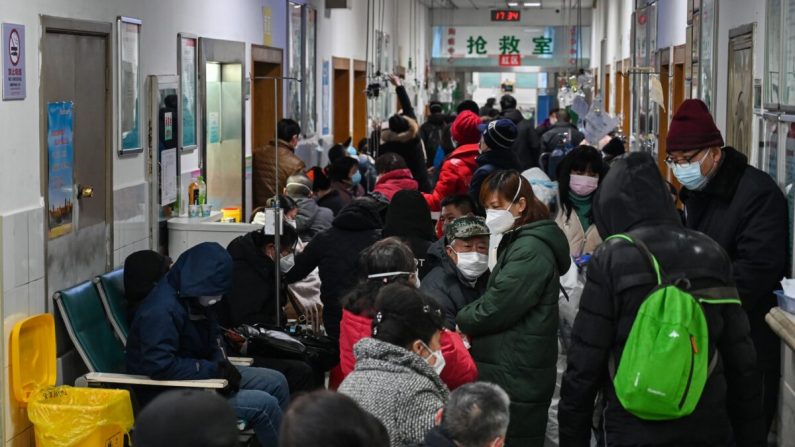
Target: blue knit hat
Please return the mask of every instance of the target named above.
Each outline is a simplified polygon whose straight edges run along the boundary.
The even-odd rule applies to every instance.
[[[482,136],[487,146],[493,150],[506,149],[510,149],[517,137],[517,128],[513,121],[509,119],[501,119],[492,121],[485,125],[482,125]]]

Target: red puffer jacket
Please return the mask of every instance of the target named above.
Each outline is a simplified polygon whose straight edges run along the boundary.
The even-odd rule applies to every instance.
[[[439,177],[434,190],[432,193],[422,193],[432,211],[441,211],[441,201],[445,198],[450,196],[468,193],[469,186],[474,172],[477,168],[476,160],[479,155],[479,144],[467,144],[459,147],[450,154],[445,160],[440,170]]]
[[[476,381],[478,377],[478,372],[474,362],[459,334],[444,329],[440,339],[442,353],[446,364],[440,376],[443,381],[451,391],[464,384]],[[329,387],[335,390],[344,378],[354,369],[355,363],[353,352],[353,346],[361,339],[371,336],[372,319],[358,315],[344,309],[340,330],[340,362],[339,366],[341,377],[336,377],[332,374]]]
[[[418,182],[413,177],[409,169],[397,169],[383,174],[378,180],[374,188],[374,192],[378,192],[382,194],[391,201],[394,194],[402,190],[409,190],[418,191]]]

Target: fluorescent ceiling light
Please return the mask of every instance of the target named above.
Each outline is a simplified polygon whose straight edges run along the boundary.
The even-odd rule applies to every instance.
[[[509,2],[507,3],[508,7],[518,7],[519,5],[519,3],[517,2]]]
[[[524,7],[541,7],[541,2],[524,2]]]

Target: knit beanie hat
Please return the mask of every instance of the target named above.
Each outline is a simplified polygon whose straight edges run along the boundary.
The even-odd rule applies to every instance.
[[[397,115],[392,115],[389,119],[389,128],[392,132],[397,133],[401,133],[409,130],[409,124],[405,118],[401,116],[396,114]]]
[[[479,129],[479,125],[482,123],[480,117],[471,111],[465,110],[458,115],[451,127],[451,136],[459,146],[466,144],[475,144],[479,142],[481,135]]]
[[[482,125],[482,135],[486,145],[493,150],[510,149],[517,137],[517,127],[511,119],[500,119],[489,122],[487,125]]]
[[[688,99],[682,103],[672,119],[667,136],[667,152],[689,151],[699,149],[724,146],[724,141],[706,105],[699,99]]]

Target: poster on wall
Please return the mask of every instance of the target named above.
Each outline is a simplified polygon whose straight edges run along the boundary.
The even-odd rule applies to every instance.
[[[123,17],[119,17],[117,21],[118,37],[118,50],[117,55],[118,59],[119,111],[119,129],[120,137],[119,154],[124,155],[143,151],[141,134],[140,73],[140,34],[142,22],[138,19]]]
[[[3,100],[20,100],[25,99],[26,95],[25,66],[25,29],[24,25],[5,23],[2,26],[3,70]]]
[[[323,124],[322,131],[322,135],[329,135],[330,131],[329,125],[330,123],[330,78],[330,60],[324,60],[322,70],[322,120]]]
[[[54,239],[68,234],[72,231],[73,217],[73,198],[74,194],[73,175],[73,102],[54,102],[48,103],[47,112],[48,119],[47,126],[48,169],[47,189],[48,199],[48,239]]]
[[[197,37],[186,33],[178,33],[178,71],[180,78],[180,106],[178,110],[178,120],[182,125],[178,127],[178,144],[181,151],[190,151],[197,148],[197,41]]]

